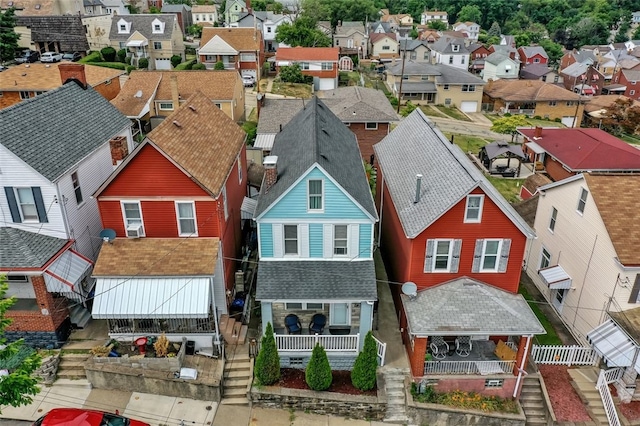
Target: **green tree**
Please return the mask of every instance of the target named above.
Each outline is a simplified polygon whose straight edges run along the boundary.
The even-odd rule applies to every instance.
[[[14,29],[16,24],[15,11],[14,7],[7,9],[4,13],[0,13],[0,63],[14,59],[15,52],[18,48],[18,40],[20,39],[20,35],[16,33]]]
[[[512,143],[517,132],[517,127],[521,127],[530,125],[527,120],[526,116],[518,114],[519,115],[514,115],[500,118],[494,121],[490,129],[491,131],[502,134],[510,134]]]
[[[487,33],[488,37],[490,37],[494,36],[499,37],[502,33],[501,26],[497,23],[499,22],[494,21],[491,26]]]
[[[5,338],[0,338],[0,368],[8,370],[10,374],[0,377],[0,407],[9,405],[15,407],[30,404],[33,396],[41,390],[37,385],[38,380],[32,374],[40,367],[41,359],[37,352],[25,346],[22,340],[7,344]],[[5,316],[7,311],[16,301],[15,297],[4,298],[8,287],[5,276],[0,276],[0,336],[4,335],[5,328],[13,322]]]
[[[633,100],[628,98],[618,99],[604,109],[601,123],[604,128],[617,135],[624,133],[633,135],[640,133],[640,106],[635,106]]]
[[[106,62],[114,62],[117,53],[115,49],[111,46],[107,46],[107,47],[102,48],[100,52],[103,58]]]
[[[482,23],[482,12],[478,6],[474,5],[464,5],[460,10],[457,16],[457,22],[466,22],[468,21],[478,23]]]
[[[541,47],[543,47],[549,57],[549,62],[552,64],[557,64],[563,54],[563,49],[560,44],[556,43],[549,39],[542,39],[539,43]]]
[[[304,83],[305,79],[301,71],[299,64],[295,63],[290,66],[281,66],[279,72],[280,78],[283,82],[290,83]]]
[[[225,68],[224,62],[222,61],[217,61],[214,66],[214,70],[224,70]]]
[[[138,68],[141,69],[148,69],[149,64],[149,60],[146,58],[140,58],[140,60],[138,62]]]
[[[409,35],[410,38],[413,39],[417,39],[419,35],[418,31],[416,26],[414,25]]]
[[[527,46],[529,46],[531,42],[529,37],[527,33],[519,33],[514,36],[514,38],[516,43],[516,47]]]
[[[331,46],[331,40],[327,35],[317,28],[317,22],[313,19],[307,16],[301,16],[292,23],[285,23],[277,27],[276,36],[276,41],[280,43],[284,43],[294,47],[298,46],[307,47],[327,47]]]
[[[351,373],[351,378],[353,386],[360,390],[365,391],[373,389],[376,385],[377,369],[378,365],[377,358],[377,347],[372,334],[370,330],[365,337],[363,349],[358,355]]]
[[[447,30],[447,24],[441,21],[437,20],[433,20],[428,23],[427,27],[434,30],[438,31],[442,31]]]
[[[255,366],[255,373],[257,381],[262,385],[271,385],[277,382],[280,378],[280,361],[275,341],[273,330],[271,323],[267,323],[267,324],[264,336],[262,337],[260,351],[256,359]]]
[[[274,3],[270,5],[270,9],[273,13],[278,14],[282,14],[284,6],[282,4],[278,2],[274,2]]]
[[[203,27],[199,25],[194,24],[187,27],[187,33],[197,38],[201,38]]]
[[[171,63],[174,68],[179,65],[182,61],[182,57],[179,55],[173,55],[170,59]]]
[[[140,9],[137,5],[135,0],[128,0],[127,2],[126,0],[125,8],[127,8],[130,14],[138,14],[140,13]]]
[[[202,63],[194,63],[196,64],[191,64],[191,66],[187,69],[196,70],[205,70],[206,68],[206,66]]]
[[[123,48],[123,49],[118,50],[117,55],[119,61],[125,63],[127,54],[127,50]]]
[[[149,11],[149,13],[154,14],[159,14],[161,13],[161,9],[158,7],[154,6],[150,6]]]
[[[305,372],[305,377],[307,385],[313,390],[319,391],[323,391],[329,388],[332,382],[332,371],[325,350],[320,344],[316,344],[313,350],[312,355],[307,365]]]

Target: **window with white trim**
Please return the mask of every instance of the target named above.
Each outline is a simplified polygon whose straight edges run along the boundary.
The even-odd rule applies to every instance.
[[[551,263],[551,255],[544,246],[541,250],[541,255],[539,269],[543,269],[549,267]]]
[[[298,302],[288,302],[284,304],[286,310],[310,310],[315,311],[324,309],[324,303],[312,303],[308,302],[304,303]]]
[[[319,179],[310,179],[308,182],[308,198],[309,200],[308,209],[312,211],[319,211],[323,210],[323,181]]]
[[[348,256],[348,225],[334,225],[334,255],[339,256]]]
[[[255,53],[240,53],[240,61],[243,62],[254,62],[256,61],[256,57]]]
[[[78,177],[78,172],[76,171],[71,174],[72,183],[74,191],[77,204],[79,205],[83,203],[83,197]]]
[[[558,212],[556,208],[552,206],[552,210],[549,225],[549,229],[552,233],[554,231],[557,219],[557,214]]]
[[[453,240],[435,240],[435,249],[433,257],[433,264],[432,271],[437,272],[449,272],[450,269],[453,251]]]
[[[481,222],[484,197],[484,195],[468,195],[466,199],[465,215],[464,222],[469,223],[477,223]]]
[[[239,184],[242,184],[243,177],[242,164],[240,157],[238,157],[237,164],[237,171],[239,180]]]
[[[159,109],[162,110],[173,110],[173,102],[160,102],[159,105]]]
[[[162,42],[156,41],[153,42],[154,50],[161,50],[162,48]]]
[[[132,226],[139,225],[143,225],[140,202],[136,201],[130,201],[126,202],[122,202],[122,206],[124,221],[125,228]]]
[[[578,203],[577,210],[580,214],[583,214],[585,209],[588,193],[587,189],[581,188],[581,191]]]
[[[333,63],[331,62],[322,62],[321,65],[321,70],[333,70]]]
[[[298,255],[298,225],[283,225],[284,241],[284,255]]]
[[[309,70],[309,63],[307,62],[300,62],[300,69],[303,70]]]
[[[377,130],[378,128],[378,124],[377,122],[371,123],[372,122],[368,122],[366,123],[365,124],[365,130]]]
[[[228,208],[227,195],[226,186],[223,186],[222,190],[223,200],[223,207],[225,220],[227,220],[229,215],[228,212]]]
[[[350,325],[351,318],[350,305],[349,303],[331,303],[330,306],[330,325]]]
[[[497,271],[499,263],[501,250],[502,246],[502,240],[498,240],[486,239],[483,243],[483,247],[481,261],[481,272],[486,272]]]
[[[20,98],[21,100],[25,100],[30,98],[30,92],[28,91],[21,91],[19,92]]]
[[[197,236],[197,232],[194,202],[176,202],[176,213],[177,217],[178,229],[179,236]]]
[[[38,222],[39,218],[35,201],[32,188],[15,188],[16,199],[20,212],[23,221],[34,221]]]

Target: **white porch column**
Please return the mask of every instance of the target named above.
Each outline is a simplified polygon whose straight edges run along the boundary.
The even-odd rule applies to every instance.
[[[359,333],[361,337],[359,343],[359,351],[362,351],[366,334],[372,329],[373,317],[373,312],[374,302],[372,301],[368,302],[364,300],[361,304],[360,315],[360,320]]]
[[[263,335],[266,330],[266,327],[267,323],[271,323],[273,328],[274,326],[273,321],[273,317],[272,306],[271,302],[261,302],[261,312]]]

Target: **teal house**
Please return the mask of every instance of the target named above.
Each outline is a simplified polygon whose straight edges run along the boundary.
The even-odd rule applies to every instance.
[[[365,335],[372,327],[377,292],[373,258],[374,226],[378,219],[368,181],[355,135],[319,99],[313,98],[286,126],[276,137],[271,155],[264,159],[265,174],[254,216],[258,232],[259,263],[255,298],[261,302],[263,331],[269,321],[273,325],[282,367],[304,368],[316,343],[324,346],[333,369],[349,369],[362,347]]]

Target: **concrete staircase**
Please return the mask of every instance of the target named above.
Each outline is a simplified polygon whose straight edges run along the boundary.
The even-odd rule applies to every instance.
[[[79,329],[84,328],[91,319],[91,315],[88,309],[83,306],[79,304],[73,304],[73,306],[69,309],[71,322],[74,328]]]
[[[221,334],[222,334],[228,347],[232,345],[244,345],[246,342],[246,338],[248,330],[248,326],[243,324],[235,319],[235,318],[225,314],[221,316],[219,325]]]
[[[410,420],[406,413],[406,405],[405,390],[406,392],[405,380],[409,373],[407,369],[397,368],[383,368],[382,373],[387,402],[387,407],[383,423],[407,424]]]
[[[526,418],[526,425],[548,425],[547,411],[541,385],[537,375],[531,374],[532,375],[525,376],[521,392],[520,399]]]
[[[226,357],[223,374],[222,404],[227,405],[249,405],[249,401],[247,395],[252,384],[254,359],[249,358],[248,351],[248,345],[234,345],[226,347]]]
[[[91,385],[86,376],[84,366],[87,361],[91,356],[89,353],[62,353],[60,357],[57,373],[56,385],[65,385],[71,387],[78,387],[91,389]]]
[[[598,379],[599,370],[595,368],[576,368],[567,370],[572,380],[572,384],[582,399],[585,403],[587,411],[596,424],[605,425],[609,425],[599,392],[596,388],[596,384]]]

